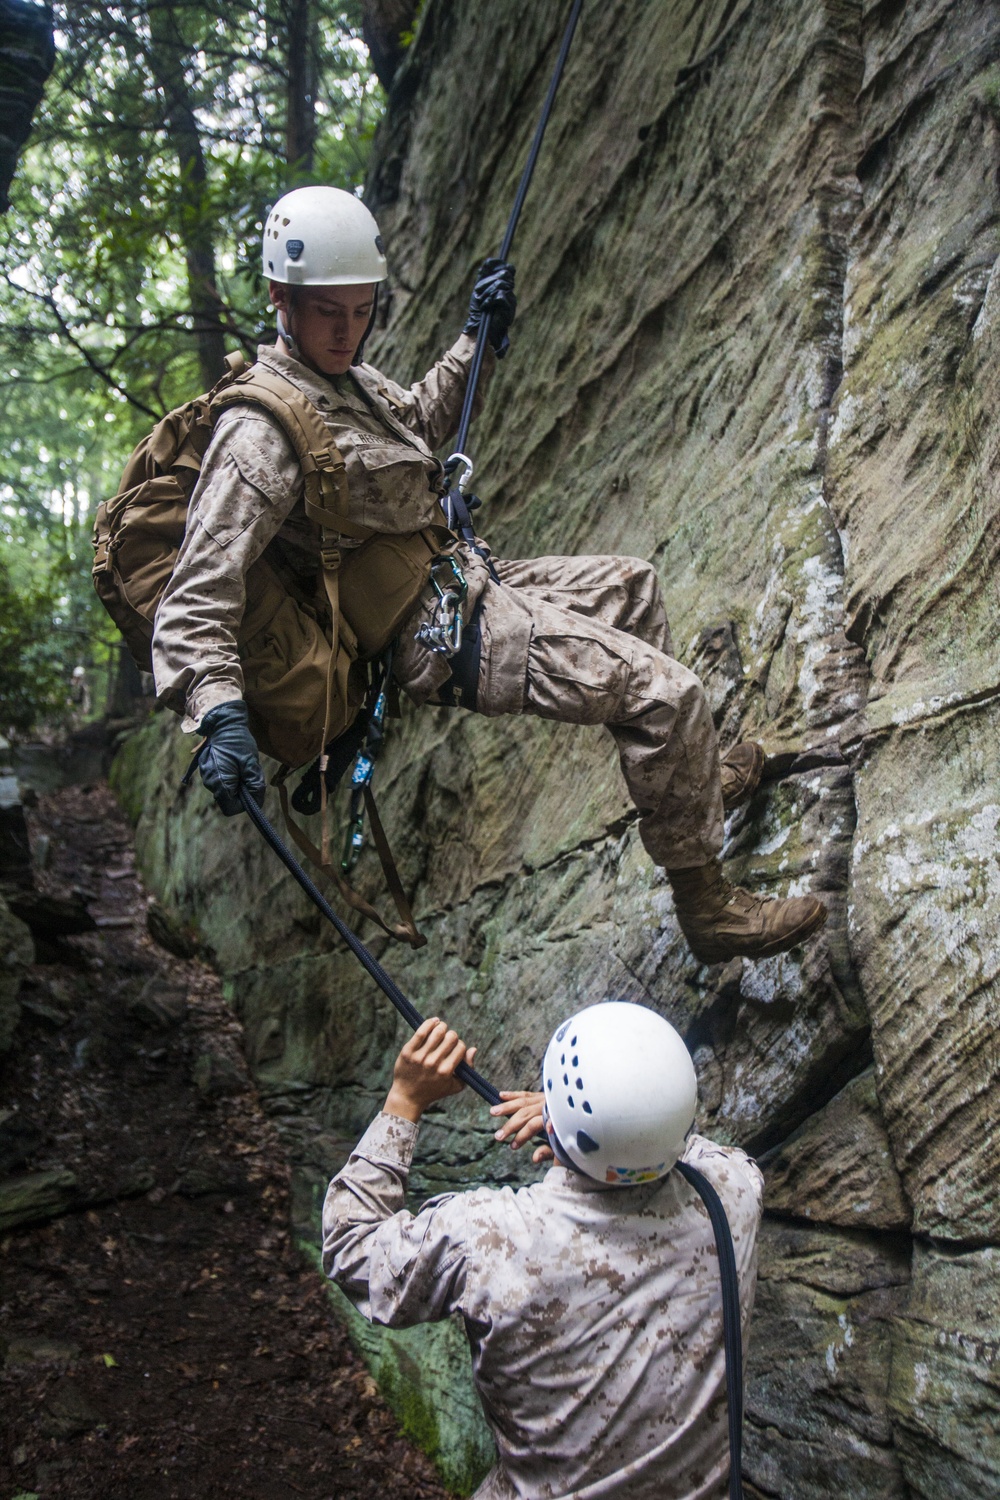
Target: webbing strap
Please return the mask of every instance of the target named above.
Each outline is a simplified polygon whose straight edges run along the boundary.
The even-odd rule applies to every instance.
[[[284,768],[273,781],[278,790],[283,819],[287,831],[302,853],[316,869],[333,881],[345,902],[354,910],[367,917],[389,936],[416,949],[426,945],[427,939],[417,928],[411,907],[407,899],[369,788],[365,798],[374,840],[386,882],[400,918],[400,923],[387,922],[370,902],[353,888],[331,861],[326,850],[320,849],[291,817]],[[321,771],[321,783],[326,783]]]
[[[306,503],[330,514],[339,530],[341,521],[347,523],[349,496],[345,462],[334,442],[331,433],[311,401],[286,377],[255,365],[211,400],[212,413],[241,404],[257,405],[268,411],[277,420],[294,448],[303,473]],[[354,529],[348,522],[343,529],[352,535]]]
[[[743,1372],[742,1319],[737,1268],[731,1231],[723,1204],[715,1188],[699,1170],[682,1161],[677,1161],[677,1170],[700,1195],[708,1212],[715,1238],[721,1279],[723,1328],[727,1390],[727,1407],[730,1459],[729,1500],[743,1500],[742,1472]]]
[[[277,420],[294,448],[303,474],[306,515],[320,528],[320,570],[330,618],[331,650],[326,687],[324,723],[320,754],[329,741],[333,715],[340,638],[343,627],[339,602],[340,535],[348,535],[362,542],[375,533],[348,519],[349,491],[345,461],[313,402],[287,376],[256,364],[226,387],[212,403],[212,411],[243,404],[256,405],[266,410]],[[319,868],[330,873],[327,842],[325,780],[321,780],[321,809],[324,818]],[[405,939],[415,945],[419,937],[410,915],[404,917]]]

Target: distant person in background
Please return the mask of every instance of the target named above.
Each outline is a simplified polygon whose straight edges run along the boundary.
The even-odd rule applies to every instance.
[[[70,697],[80,719],[85,719],[90,716],[92,709],[92,698],[86,670],[82,664],[78,664],[72,672]]]
[[[554,1500],[558,1497],[622,1497],[628,1500],[718,1500],[726,1494],[729,1458],[720,1271],[713,1231],[699,1196],[673,1168],[679,1157],[698,1168],[714,1186],[725,1207],[735,1246],[744,1334],[753,1303],[763,1178],[744,1152],[691,1134],[696,1105],[695,1069],[680,1037],[663,1017],[641,1006],[610,1002],[585,1009],[558,1028],[544,1056],[542,1093],[510,1093],[491,1113],[508,1116],[496,1135],[522,1145],[544,1125],[551,1145],[538,1147],[533,1160],[556,1159],[541,1181],[518,1190],[481,1188],[432,1198],[414,1215],[405,1206],[408,1177],[423,1110],[460,1089],[454,1069],[475,1055],[440,1019],[428,1019],[400,1051],[386,1103],[328,1189],[323,1216],[324,1270],[369,1321],[397,1329],[461,1314],[469,1338],[475,1383],[498,1450],[498,1463],[476,1493],[477,1500]]]

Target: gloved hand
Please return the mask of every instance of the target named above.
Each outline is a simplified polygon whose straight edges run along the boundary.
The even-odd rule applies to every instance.
[[[471,295],[468,319],[464,328],[465,333],[475,335],[484,316],[490,315],[490,342],[498,358],[503,358],[509,346],[508,331],[515,318],[517,300],[514,291],[515,267],[511,264],[496,258],[488,258],[482,265]]]
[[[199,758],[199,768],[203,782],[212,794],[222,812],[229,817],[243,811],[238,796],[239,787],[244,787],[258,806],[262,806],[266,784],[257,746],[248,726],[248,710],[244,700],[233,700],[215,706],[201,720],[198,731],[208,738]]]

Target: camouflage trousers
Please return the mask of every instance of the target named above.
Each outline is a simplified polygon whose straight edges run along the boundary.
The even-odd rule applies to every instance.
[[[477,711],[490,716],[521,712],[568,723],[605,725],[615,740],[627,789],[640,815],[639,833],[652,861],[670,870],[701,866],[720,854],[724,837],[718,742],[701,680],[675,659],[658,578],[648,562],[633,557],[553,556],[520,561],[495,561],[501,584],[488,583],[483,591]]]

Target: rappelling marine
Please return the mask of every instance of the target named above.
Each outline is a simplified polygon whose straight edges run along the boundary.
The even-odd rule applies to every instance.
[[[696,958],[707,963],[779,953],[803,941],[823,925],[827,909],[812,895],[770,900],[729,884],[721,868],[724,810],[749,796],[760,780],[764,754],[756,744],[740,744],[722,761],[702,682],[675,658],[658,580],[651,564],[639,558],[554,556],[508,561],[450,529],[446,475],[435,453],[456,430],[479,324],[489,318],[488,369],[506,354],[516,307],[513,266],[496,260],[485,263],[472,292],[468,321],[458,340],[420,381],[404,388],[363,361],[388,263],[375,219],[358,199],[332,187],[308,187],[286,194],[266,217],[262,266],[277,316],[277,343],[259,347],[257,364],[218,397],[179,552],[156,611],[152,661],[158,695],[205,739],[199,770],[225,813],[236,813],[240,788],[262,799],[261,747],[294,765],[315,761],[322,776],[364,701],[366,666],[391,654],[390,681],[415,705],[447,703],[491,717],[522,713],[570,723],[606,725],[614,738],[644,847],[669,878],[680,925]],[[297,444],[280,402],[306,407],[319,438]],[[269,392],[270,408],[253,399],[255,379]]]

